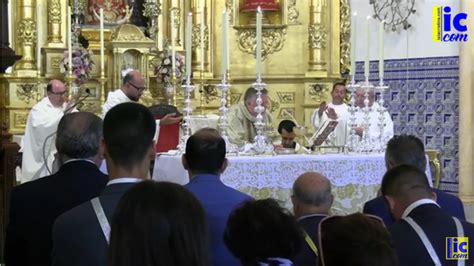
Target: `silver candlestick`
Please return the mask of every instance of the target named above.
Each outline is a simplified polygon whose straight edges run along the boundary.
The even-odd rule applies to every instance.
[[[363,128],[362,145],[359,146],[361,152],[369,152],[373,150],[373,144],[371,138],[372,137],[370,131],[371,123],[371,119],[370,115],[372,107],[369,107],[369,92],[373,91],[373,85],[369,82],[367,77],[366,76],[366,80],[362,86],[361,86],[364,90],[364,107],[362,108],[363,116],[363,124],[362,126]]]
[[[384,131],[386,123],[385,122],[385,115],[386,109],[384,106],[384,98],[383,100],[384,91],[388,89],[388,86],[384,85],[383,80],[383,78],[380,78],[380,80],[379,85],[375,87],[375,90],[380,93],[378,101],[378,105],[379,105],[376,111],[379,113],[378,121],[379,135],[377,141],[378,151],[380,152],[384,152],[386,147],[387,137],[389,136],[385,136]]]
[[[228,125],[227,118],[227,112],[228,108],[226,107],[227,103],[227,94],[229,90],[231,85],[227,82],[226,74],[224,74],[221,80],[221,83],[217,85],[218,90],[222,91],[221,92],[219,112],[220,114],[218,122],[218,128],[219,126],[221,136],[224,140],[226,144],[226,152],[229,153],[233,153],[238,152],[238,146],[230,142],[227,135],[226,134],[226,129]]]
[[[356,118],[357,107],[355,104],[356,91],[360,86],[355,83],[354,79],[352,79],[352,81],[350,85],[348,85],[348,90],[350,91],[351,95],[350,105],[348,108],[348,110],[350,114],[349,119],[350,135],[346,145],[346,151],[354,151],[357,147],[358,139],[359,139],[357,135],[356,136],[355,128],[357,127]]]
[[[190,135],[190,115],[192,114],[191,99],[191,92],[194,90],[195,86],[190,84],[192,83],[190,81],[188,77],[186,84],[181,86],[184,92],[184,96],[183,117],[183,122],[182,124],[183,134],[180,139],[180,142],[178,146],[178,151],[179,149],[180,153],[185,153],[187,140],[189,139]]]
[[[262,82],[260,74],[259,76],[258,74],[256,82],[251,85],[257,91],[256,106],[254,110],[257,114],[254,124],[256,131],[256,135],[254,139],[253,148],[256,154],[262,154],[270,152],[273,150],[273,146],[268,143],[267,137],[263,133],[265,126],[265,122],[263,116],[265,113],[265,107],[261,104],[263,103],[262,96],[262,91],[266,88],[266,84]]]

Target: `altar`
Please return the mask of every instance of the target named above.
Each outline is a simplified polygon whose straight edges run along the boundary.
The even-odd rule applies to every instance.
[[[291,209],[291,203],[290,199],[292,186],[295,179],[301,174],[308,171],[318,171],[330,179],[332,184],[332,193],[336,197],[332,208],[332,213],[345,214],[361,211],[365,202],[375,197],[379,188],[386,168],[383,154],[356,155],[332,154],[322,155],[295,155],[263,156],[228,156],[229,163],[227,168],[221,176],[221,180],[227,185],[250,195],[257,199],[272,197],[281,201],[285,207]],[[156,158],[152,178],[157,181],[167,181],[182,184],[188,183],[188,175],[181,163],[181,155],[158,154]]]

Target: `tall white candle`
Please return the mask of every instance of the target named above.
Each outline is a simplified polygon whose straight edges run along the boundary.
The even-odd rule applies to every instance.
[[[172,75],[176,75],[176,64],[175,60],[176,56],[175,45],[175,15],[174,10],[171,10],[171,32],[171,43],[172,53],[171,57],[172,65]]]
[[[101,67],[100,69],[101,73],[101,77],[105,76],[104,75],[105,68],[104,47],[104,23],[103,10],[104,9],[100,8],[100,55]]]
[[[256,71],[257,77],[261,77],[261,49],[262,43],[261,45],[262,31],[262,12],[260,6],[259,6],[257,10],[256,19]]]
[[[224,80],[227,72],[227,65],[228,67],[227,60],[227,37],[228,39],[227,32],[227,24],[228,18],[226,9],[222,14],[222,30],[221,28],[222,34],[221,33],[222,37],[221,43],[222,47],[221,56],[221,73],[223,77]]]
[[[205,58],[204,53],[205,49],[204,48],[204,35],[205,31],[204,31],[206,23],[205,24],[204,8],[201,8],[200,15],[200,24],[201,22],[200,31],[200,68],[203,73],[204,71],[204,62]]]
[[[190,83],[192,70],[191,67],[192,47],[192,20],[192,13],[190,12],[187,17],[186,30],[186,44],[185,42],[186,50],[186,78],[188,83]]]
[[[366,32],[366,50],[364,66],[364,74],[366,78],[367,79],[368,79],[370,70],[369,71],[370,49],[370,37],[369,28],[370,16],[367,16],[365,34]]]
[[[41,23],[40,22],[40,3],[38,3],[36,9],[36,33],[37,39],[36,37],[37,45],[37,68],[38,72],[41,72],[41,53],[40,28]]]
[[[351,40],[351,67],[350,71],[352,76],[355,76],[356,64],[356,50],[357,30],[357,14],[355,11],[354,14],[352,18]]]
[[[382,79],[384,75],[384,27],[385,21],[382,21],[379,26],[379,75],[380,79]]]
[[[67,35],[68,41],[67,39],[68,45],[68,57],[69,67],[68,72],[69,76],[72,76],[72,67],[73,69],[72,60],[72,40],[71,21],[71,8],[69,5],[67,8]]]

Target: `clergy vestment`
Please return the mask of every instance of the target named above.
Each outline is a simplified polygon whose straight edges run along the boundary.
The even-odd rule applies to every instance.
[[[249,113],[243,101],[230,108],[227,114],[228,121],[228,125],[226,129],[226,133],[228,137],[230,142],[235,144],[241,146],[245,144],[245,142],[249,143],[253,143],[256,135],[256,130],[254,124],[256,118]],[[265,112],[262,116],[267,129],[271,128],[272,118],[269,112],[266,109]],[[270,136],[266,135],[270,143],[276,136],[274,131]],[[263,134],[267,133],[265,128]]]
[[[372,106],[369,110],[370,110],[369,115],[369,123],[370,123],[368,131],[370,138],[377,138],[380,136],[380,132],[379,123],[380,113],[377,111],[379,107],[378,103],[374,102]],[[394,127],[393,122],[389,114],[385,109],[384,114],[384,121],[383,136],[387,141],[394,136]],[[365,123],[364,118],[365,114],[359,107],[355,114],[357,127],[363,127],[364,123]]]
[[[131,102],[135,102],[127,96],[122,90],[123,89],[118,89],[116,90],[108,93],[107,101],[103,104],[102,109],[102,118],[104,119],[107,112],[115,106],[122,103]],[[160,121],[158,118],[156,121],[156,131],[154,139],[156,141],[158,140],[160,127]]]
[[[22,167],[21,184],[45,176],[50,175],[46,167],[46,162],[51,171],[56,151],[55,142],[55,136],[50,136],[45,146],[44,143],[47,137],[55,133],[60,120],[64,114],[66,103],[61,107],[55,107],[50,101],[48,97],[45,97],[32,108],[28,116],[22,148],[23,155],[22,162]]]
[[[346,143],[347,137],[349,133],[348,123],[350,115],[348,111],[348,106],[344,103],[337,105],[331,103],[327,104],[328,108],[333,108],[337,115],[337,119],[338,123],[333,132],[330,134],[325,142],[325,145],[336,146],[344,146]],[[318,114],[318,108],[313,113],[311,119],[312,124],[315,132],[329,119],[325,111],[320,117]]]

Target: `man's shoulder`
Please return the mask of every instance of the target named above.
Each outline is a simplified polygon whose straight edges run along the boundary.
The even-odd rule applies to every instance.
[[[372,199],[366,202],[365,201],[364,207],[364,211],[367,208],[377,208],[384,207],[384,201],[382,196],[378,196],[378,197]]]
[[[90,222],[94,221],[93,218],[95,218],[92,206],[89,200],[65,212],[59,216],[56,220],[54,227],[59,228],[65,226],[69,228],[73,228],[77,226],[87,226]]]

